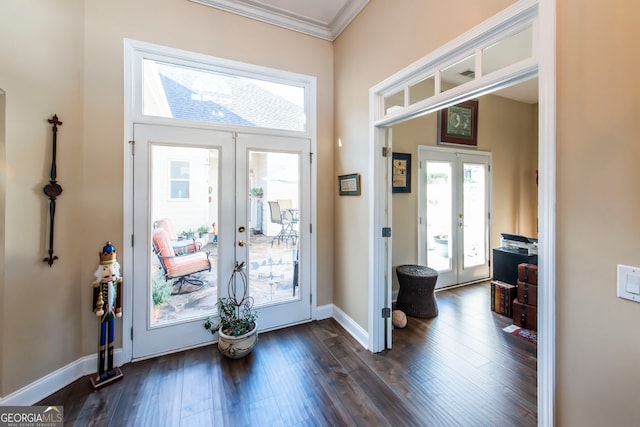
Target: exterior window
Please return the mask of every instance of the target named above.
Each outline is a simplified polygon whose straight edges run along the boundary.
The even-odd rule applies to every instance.
[[[188,161],[170,161],[170,199],[175,200],[188,200],[190,196],[189,187],[190,189],[190,166]]]

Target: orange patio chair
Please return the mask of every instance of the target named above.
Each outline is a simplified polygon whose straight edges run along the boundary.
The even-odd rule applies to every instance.
[[[171,220],[167,218],[157,220],[154,224],[154,228],[161,227],[166,230],[171,241],[172,246],[176,255],[182,255],[202,250],[205,243],[204,239],[196,238],[180,238],[175,232]]]
[[[189,292],[199,289],[204,285],[204,281],[189,276],[195,273],[206,271],[211,271],[211,264],[208,252],[198,251],[178,256],[176,255],[169,235],[163,227],[158,227],[153,230],[153,249],[157,256],[163,269],[165,280],[174,280],[173,286],[178,285],[178,290],[173,294],[187,293],[182,291],[182,287],[186,283],[199,287]]]

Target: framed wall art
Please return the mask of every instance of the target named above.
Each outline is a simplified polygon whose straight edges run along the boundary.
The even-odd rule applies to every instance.
[[[405,153],[393,153],[392,156],[392,193],[411,193],[411,154]]]
[[[441,110],[438,115],[438,144],[447,144],[464,145],[470,147],[477,147],[478,109],[478,100],[470,100]]]
[[[360,179],[360,175],[356,173],[357,174],[351,174],[338,176],[339,188],[339,195],[354,195],[359,196],[361,193]]]

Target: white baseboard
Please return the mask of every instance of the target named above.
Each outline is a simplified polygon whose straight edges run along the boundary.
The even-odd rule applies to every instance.
[[[333,305],[333,318],[355,339],[366,349],[369,350],[369,336],[368,332],[364,329],[350,317],[339,308]]]
[[[82,377],[96,372],[97,360],[97,354],[83,357],[43,377],[5,397],[0,397],[0,406],[27,406],[32,405],[63,388]],[[369,337],[368,333],[349,316],[333,304],[327,304],[316,308],[315,316],[317,320],[333,318],[366,349],[368,349]],[[124,363],[124,352],[117,348],[114,352],[114,361],[116,366],[120,366]]]
[[[333,304],[326,304],[328,305],[318,306],[316,309],[315,316],[315,320],[322,320],[330,318],[334,317],[333,316],[333,312],[334,308]]]
[[[14,392],[7,396],[0,399],[0,406],[30,406],[65,387],[83,376],[96,372],[97,362],[97,355],[93,355],[83,357],[53,372]],[[114,352],[114,361],[116,366],[122,365],[122,350],[117,348]]]

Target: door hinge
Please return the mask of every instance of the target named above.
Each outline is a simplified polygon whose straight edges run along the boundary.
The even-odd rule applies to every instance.
[[[311,235],[313,231],[312,227],[312,224],[309,224],[310,229],[310,233]]]
[[[313,157],[314,153],[312,152],[310,152],[310,164],[314,163],[313,162]]]
[[[385,146],[383,147],[382,148],[382,157],[388,157],[389,155],[389,148]]]
[[[310,301],[309,301],[311,305],[312,303],[312,295],[310,292]]]
[[[133,327],[131,327],[130,334],[132,342],[133,340]]]
[[[131,147],[131,153],[133,157],[135,154],[135,141],[133,140],[129,140],[131,141],[128,141]]]
[[[131,238],[131,247],[134,247],[134,236],[132,233]]]
[[[391,308],[387,307],[383,307],[385,308],[382,308],[382,318],[390,318],[391,316]]]
[[[391,237],[391,227],[383,227],[382,230],[382,237]]]

